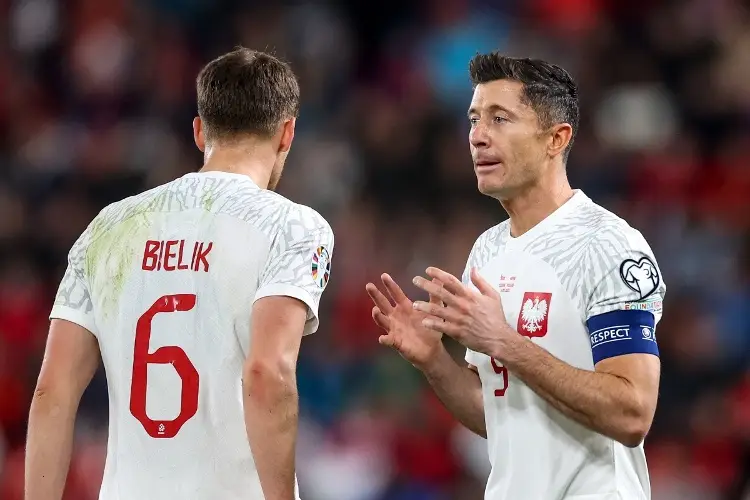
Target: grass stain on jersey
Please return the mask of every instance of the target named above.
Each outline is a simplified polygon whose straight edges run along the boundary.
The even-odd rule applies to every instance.
[[[201,205],[207,212],[211,212],[218,196],[217,190],[210,189],[203,192],[201,196]]]
[[[91,230],[100,232],[92,235],[92,242],[88,248],[86,259],[86,272],[92,285],[92,294],[94,299],[101,307],[101,312],[105,317],[117,311],[122,292],[128,279],[135,268],[135,262],[143,252],[142,246],[148,235],[149,222],[145,212],[132,216],[111,226],[104,224],[94,226]]]

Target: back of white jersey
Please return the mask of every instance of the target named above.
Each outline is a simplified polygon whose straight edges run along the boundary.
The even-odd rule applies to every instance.
[[[241,374],[243,362],[248,353],[252,303],[260,298],[273,295],[293,296],[308,304],[307,334],[317,330],[319,301],[329,277],[334,236],[327,222],[316,212],[256,186],[249,178],[231,173],[194,173],[104,208],[75,244],[50,317],[70,320],[90,330],[99,342],[108,381],[110,407],[108,451],[101,500],[196,499],[263,499],[244,423]]]

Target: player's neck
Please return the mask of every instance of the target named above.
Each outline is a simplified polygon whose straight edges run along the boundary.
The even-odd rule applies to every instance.
[[[244,175],[248,177],[262,189],[267,189],[275,160],[274,156],[271,151],[265,151],[261,145],[238,145],[236,146],[214,146],[207,148],[204,157],[204,164],[200,171],[205,172],[217,171]]]
[[[574,193],[564,173],[561,178],[557,178],[548,182],[543,181],[532,186],[512,199],[502,200],[501,203],[510,217],[511,236],[516,237],[521,236],[553,213],[572,197]]]

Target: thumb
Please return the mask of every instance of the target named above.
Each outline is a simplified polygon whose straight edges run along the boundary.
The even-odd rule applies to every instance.
[[[395,346],[395,341],[393,337],[389,335],[381,335],[378,340],[380,344],[387,347],[394,348]]]
[[[438,297],[431,294],[430,294],[429,298],[429,302],[436,305],[443,306],[444,305],[442,301]],[[438,279],[433,277],[432,282],[442,287],[443,283]]]
[[[496,291],[479,273],[476,268],[472,267],[471,272],[471,281],[476,287],[482,295],[490,297],[497,297],[498,295]]]

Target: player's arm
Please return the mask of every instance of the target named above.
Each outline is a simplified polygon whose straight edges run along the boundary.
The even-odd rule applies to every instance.
[[[292,500],[295,494],[295,448],[298,418],[298,397],[296,379],[296,364],[303,331],[307,318],[307,305],[297,299],[283,296],[270,296],[257,300],[253,306],[250,352],[243,369],[244,408],[247,433],[265,497],[270,500]]]
[[[468,429],[482,437],[487,438],[481,381],[475,367],[471,364],[463,366],[459,365],[443,347],[431,363],[422,370],[435,393],[446,408]]]
[[[72,247],[68,256],[68,265],[57,292],[50,316],[51,322],[44,356],[30,410],[25,465],[25,500],[54,500],[62,497],[72,451],[75,419],[81,397],[96,371],[100,358],[99,344],[95,336],[98,332],[91,298],[84,270],[85,254],[91,232],[89,227]]]
[[[467,428],[481,437],[486,438],[487,434],[481,381],[474,360],[474,353],[467,351],[466,359],[467,365],[459,365],[447,351],[441,342],[434,360],[422,370],[434,391],[445,407]],[[468,258],[467,265],[462,276],[462,283],[469,284],[469,265],[472,261],[477,241]],[[441,302],[436,296],[430,295],[430,302],[442,306]]]
[[[75,419],[81,397],[96,371],[100,357],[97,340],[92,333],[77,324],[62,319],[52,319],[43,362],[30,409],[26,455],[25,500],[53,500],[62,498],[72,451]]]
[[[296,379],[296,366],[301,338],[316,331],[319,325],[318,310],[320,300],[329,279],[334,240],[331,228],[320,215],[308,208],[295,205],[291,207],[272,244],[268,260],[262,273],[252,312],[250,349],[243,371],[244,409],[248,437],[265,498],[269,500],[293,500],[295,496],[295,450],[298,422],[298,397]]]
[[[445,289],[440,290],[423,278],[416,278],[415,283],[429,293],[438,294],[448,307],[436,308],[424,303],[416,303],[419,309],[432,315],[426,322],[428,326],[441,330],[468,347],[498,360],[534,391],[562,413],[595,431],[632,447],[640,444],[651,426],[657,401],[660,370],[658,350],[653,332],[661,313],[661,303],[665,290],[654,263],[648,259],[656,280],[648,293],[635,293],[621,278],[621,261],[613,262],[590,295],[587,324],[591,339],[595,371],[578,369],[562,361],[516,332],[505,320],[499,293],[474,270],[470,276],[477,292],[462,284],[454,277],[438,269],[428,268],[428,275],[443,280]],[[633,249],[633,257],[624,260],[646,266],[643,253]]]
[[[420,324],[425,315],[415,310],[411,301],[396,282],[387,274],[381,275],[384,291],[370,282],[365,287],[375,305],[372,313],[375,323],[386,332],[379,339],[380,344],[393,348],[417,368],[422,371],[438,397],[447,409],[465,426],[482,437],[486,437],[486,429],[484,416],[481,383],[478,374],[468,358],[469,366],[461,366],[452,357],[444,347],[441,334],[433,329],[426,329]],[[443,307],[435,295],[430,295],[430,304],[439,307]]]
[[[503,357],[506,366],[538,394],[563,413],[591,429],[608,436],[628,446],[637,446],[643,441],[652,423],[657,403],[660,374],[660,362],[654,332],[661,315],[661,307],[665,288],[653,259],[644,240],[639,236],[635,241],[635,247],[626,248],[618,258],[611,257],[609,265],[602,277],[590,292],[591,297],[586,312],[595,371],[577,369],[563,362],[525,338],[517,336]],[[642,278],[640,283],[627,281]]]
[[[504,357],[507,367],[554,407],[585,426],[631,447],[639,445],[645,437],[652,423],[657,404],[660,375],[660,362],[654,332],[660,318],[665,286],[646,242],[638,234],[630,248],[625,248],[619,258],[612,257],[602,277],[593,289],[586,313],[595,371],[577,369],[563,362],[525,338],[517,336]]]
[[[506,348],[504,354],[497,356],[510,371],[550,404],[568,417],[597,432],[612,438],[629,447],[638,446],[644,439],[652,423],[656,407],[660,372],[659,358],[651,354],[636,353],[622,355],[597,362],[594,372],[576,368],[560,360],[526,338],[517,336],[516,340]]]

